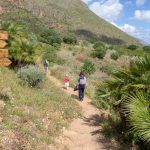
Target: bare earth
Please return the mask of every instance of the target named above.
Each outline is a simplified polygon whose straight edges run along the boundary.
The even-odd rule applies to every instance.
[[[99,110],[94,107],[91,103],[91,99],[85,97],[83,102],[78,101],[78,93],[73,91],[72,87],[67,90],[64,89],[64,92],[65,91],[73,98],[77,100],[79,104],[82,108],[83,114],[82,118],[74,119],[74,120],[71,124],[69,129],[64,129],[63,131],[63,135],[56,140],[56,145],[49,148],[52,150],[117,150],[116,146],[113,144],[109,141],[102,135],[101,130],[101,117],[106,113],[101,110]],[[48,78],[53,81],[56,85],[63,89],[63,85],[61,82],[54,77],[49,74],[51,73],[48,73]]]

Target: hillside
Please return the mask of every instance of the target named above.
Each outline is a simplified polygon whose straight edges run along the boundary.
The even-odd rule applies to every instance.
[[[28,86],[24,86],[20,84],[20,80],[16,74],[12,71],[5,68],[0,68],[0,149],[2,150],[15,149],[13,150],[28,149],[50,149],[49,146],[54,140],[54,138],[60,134],[64,126],[66,127],[73,118],[78,116],[79,112],[79,107],[77,103],[64,93],[61,89],[56,87],[51,81],[47,80],[44,85],[40,88],[32,88]]]
[[[1,19],[10,20],[16,20],[25,22],[33,29],[31,30],[37,31],[41,30],[44,26],[47,27],[52,27],[57,28],[60,32],[65,33],[67,32],[65,31],[73,31],[79,36],[83,38],[91,41],[98,40],[109,43],[110,44],[128,44],[130,43],[139,44],[138,40],[128,35],[109,23],[100,18],[90,11],[87,7],[82,1],[78,0],[29,0],[31,1],[25,0],[1,0],[0,3],[0,12],[1,16],[0,17]]]

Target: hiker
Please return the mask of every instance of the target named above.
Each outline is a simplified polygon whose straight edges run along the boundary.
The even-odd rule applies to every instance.
[[[84,97],[84,92],[86,84],[86,78],[83,72],[81,71],[79,75],[78,83],[79,97],[80,101],[83,101]]]
[[[66,75],[65,74],[64,81],[64,86],[67,90],[69,86],[69,81],[70,81],[69,77]]]
[[[49,63],[46,59],[44,63],[44,68],[46,72],[48,71],[48,67]]]

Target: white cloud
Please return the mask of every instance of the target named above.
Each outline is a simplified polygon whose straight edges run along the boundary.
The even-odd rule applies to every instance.
[[[91,1],[93,0],[80,0],[87,4]]]
[[[124,24],[124,25],[120,27],[120,29],[127,33],[132,35],[133,33],[133,36],[136,32],[136,28],[135,27],[128,24]]]
[[[142,42],[143,40],[145,44],[150,44],[149,40],[150,42],[150,29],[138,29],[131,25],[127,24],[121,25],[123,26],[119,26],[115,23],[113,22],[110,23],[112,24],[121,30],[132,36],[141,40]]]
[[[98,2],[94,2],[89,6],[90,10],[91,10],[96,14],[106,20],[111,22],[117,20],[120,14],[123,9],[123,5],[118,1],[120,0],[99,0]]]
[[[136,10],[134,14],[134,18],[138,20],[150,22],[150,10]]]
[[[136,0],[136,5],[138,6],[145,5],[143,4],[147,1],[145,0]]]
[[[138,31],[137,30],[134,26],[127,24],[122,25],[124,26],[118,26],[116,23],[112,22],[110,23],[112,24],[123,31],[131,35],[136,35],[134,34]]]

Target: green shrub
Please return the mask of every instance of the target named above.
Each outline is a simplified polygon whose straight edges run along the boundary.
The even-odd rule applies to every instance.
[[[99,47],[105,48],[105,44],[103,42],[99,41],[98,41],[94,43],[93,48],[96,49]]]
[[[58,33],[53,29],[49,29],[44,31],[41,33],[41,41],[44,43],[52,45],[56,44],[56,43],[60,45],[62,41],[60,34]]]
[[[92,102],[97,108],[102,109],[106,109],[106,111],[109,107],[109,105],[107,101],[100,99],[102,100],[93,100],[93,102]]]
[[[37,45],[33,45],[35,44],[31,42],[27,39],[25,38],[16,38],[12,40],[11,39],[9,46],[9,55],[11,59],[13,62],[13,64],[19,65],[27,63],[34,63],[35,50],[36,50]]]
[[[9,100],[13,99],[13,95],[11,89],[7,87],[1,86],[0,89],[0,99],[3,100]]]
[[[3,30],[7,31],[10,36],[24,36],[27,31],[27,26],[26,28],[25,24],[14,22],[8,21],[4,21],[3,20],[2,25]]]
[[[43,47],[45,51],[43,56],[43,60],[48,60],[48,62],[52,64],[55,63],[60,64],[64,64],[65,63],[65,59],[64,61],[63,59],[58,57],[56,51],[57,53],[57,48],[56,48],[53,46],[46,46],[44,47]]]
[[[18,71],[18,77],[20,78],[26,83],[32,87],[38,87],[46,80],[46,76],[45,72],[44,72],[39,68],[37,66],[31,65],[27,65],[29,66],[26,66],[22,68]]]
[[[25,25],[25,24],[14,22],[2,22],[2,28],[6,31],[7,31],[10,37],[8,41],[8,43],[9,55],[12,62],[12,65],[20,65],[30,63],[34,63],[35,52],[37,48],[38,43],[36,35],[31,32],[30,33]]]
[[[85,73],[90,75],[93,74],[96,70],[94,65],[90,60],[86,60],[83,66],[82,65],[82,69]]]
[[[55,44],[54,42],[53,47],[55,47],[56,50],[59,50],[61,46],[60,44],[56,43]]]
[[[115,52],[112,53],[110,57],[112,58],[110,59],[117,60],[119,57],[119,53],[115,51]]]
[[[83,39],[82,44],[83,46],[88,47],[90,44],[88,41],[84,40]]]
[[[92,54],[93,57],[96,57],[100,59],[103,59],[106,53],[106,49],[102,47],[97,47]]]
[[[70,33],[63,38],[63,42],[67,44],[71,44],[75,45],[77,42],[77,37],[74,35],[76,34]]]
[[[115,113],[120,115],[121,125],[126,131],[124,135],[121,136],[123,136],[134,141],[136,136],[138,139],[140,143],[141,141],[146,144],[145,140],[146,141],[149,142],[150,140],[149,131],[148,127],[149,123],[149,103],[150,92],[149,88],[150,66],[150,56],[148,55],[147,55],[143,57],[138,57],[135,59],[131,61],[129,66],[125,68],[122,68],[114,72],[113,73],[110,79],[104,81],[103,86],[99,87],[98,95],[100,100],[105,98],[109,103],[111,108]],[[131,133],[131,128],[129,131],[129,125],[132,125],[133,133]],[[127,129],[131,134],[130,136],[127,132]],[[145,95],[138,94],[139,92],[144,94]],[[127,103],[127,106],[124,104]]]
[[[114,69],[114,66],[110,65],[104,65],[106,66],[102,66],[100,69],[101,71],[107,73],[108,75],[113,73]]]
[[[130,45],[127,47],[127,48],[131,50],[135,50],[139,47],[136,45],[132,45],[134,44]]]
[[[113,45],[109,45],[108,49],[111,50],[113,50]]]
[[[145,52],[150,52],[150,46],[144,46],[143,49]]]

